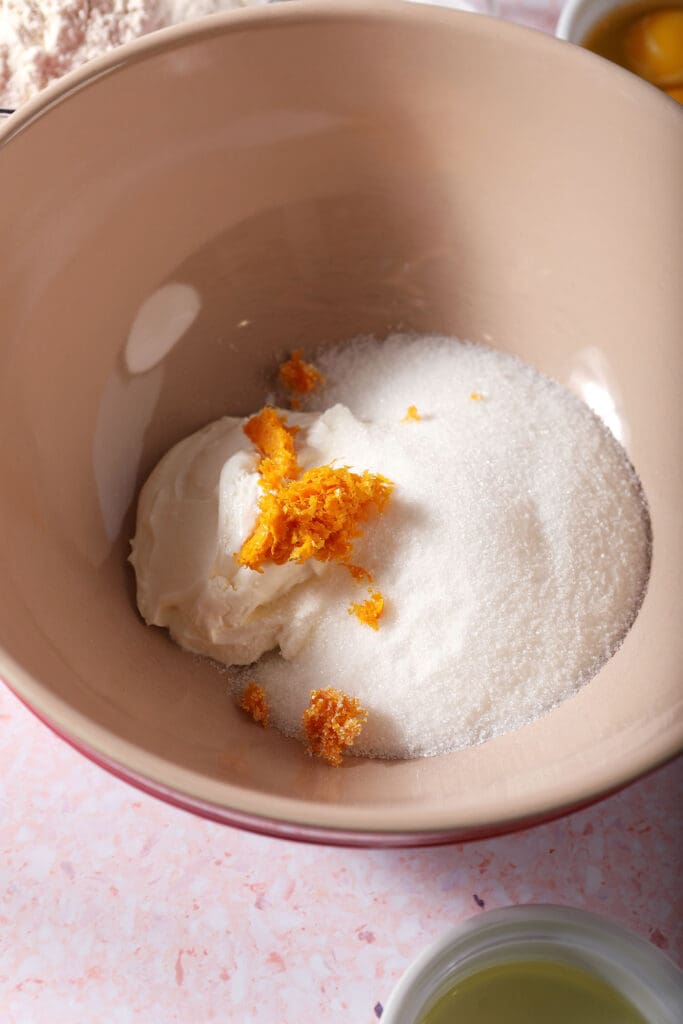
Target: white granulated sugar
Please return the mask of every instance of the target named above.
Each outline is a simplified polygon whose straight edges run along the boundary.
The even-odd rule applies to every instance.
[[[365,340],[321,353],[315,360],[329,382],[306,407],[321,409],[343,402],[364,424],[351,418],[338,453],[338,463],[382,473],[395,482],[395,491],[384,515],[371,521],[355,546],[353,561],[371,570],[387,604],[377,633],[346,612],[350,602],[363,600],[367,592],[336,566],[290,597],[293,614],[303,614],[296,601],[315,607],[306,639],[287,662],[279,651],[267,655],[241,676],[264,685],[274,726],[297,736],[311,689],[332,685],[358,698],[370,714],[353,752],[389,757],[431,755],[461,748],[524,725],[575,693],[616,650],[637,613],[647,581],[650,556],[649,519],[639,483],[622,448],[583,402],[507,354],[442,338],[396,337],[381,343]],[[400,422],[410,404],[418,407],[421,422]]]
[[[2,0],[0,7],[0,106],[12,108],[19,106],[51,82],[91,59],[154,30],[230,9],[264,3],[268,0]]]

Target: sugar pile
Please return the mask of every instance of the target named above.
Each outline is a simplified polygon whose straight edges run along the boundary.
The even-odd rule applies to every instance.
[[[48,84],[87,61],[149,32],[181,22],[234,8],[258,4],[268,0],[2,0],[0,7],[0,106],[12,108],[19,106]]]
[[[265,687],[274,726],[296,736],[312,689],[331,685],[359,698],[369,716],[353,752],[388,757],[431,755],[461,748],[524,725],[575,693],[616,650],[637,614],[647,581],[650,556],[649,518],[639,482],[621,446],[587,407],[569,392],[508,355],[443,338],[394,337],[381,344],[368,339],[321,352],[315,360],[329,382],[307,407],[321,410],[342,402],[362,423],[349,416],[337,463],[385,474],[397,485],[384,515],[371,523],[354,550],[354,561],[371,570],[387,604],[377,633],[347,614],[349,602],[364,592],[341,570],[325,573],[290,598],[315,607],[305,640],[287,661],[279,651],[266,655],[244,675]],[[417,406],[421,421],[400,422],[411,404]]]

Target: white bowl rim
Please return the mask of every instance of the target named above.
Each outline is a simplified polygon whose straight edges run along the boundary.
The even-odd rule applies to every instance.
[[[561,10],[554,35],[559,39],[580,45],[590,28],[611,11],[629,5],[629,0],[566,0]]]

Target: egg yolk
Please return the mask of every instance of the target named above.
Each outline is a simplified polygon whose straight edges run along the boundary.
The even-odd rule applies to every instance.
[[[679,103],[683,105],[683,86],[667,89],[666,91],[668,95]]]
[[[640,17],[634,22],[627,34],[625,42],[626,56],[632,70],[650,82],[661,86],[683,84],[683,9],[663,9]]]

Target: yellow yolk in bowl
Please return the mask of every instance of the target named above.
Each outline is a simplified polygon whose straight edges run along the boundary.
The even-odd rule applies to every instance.
[[[625,43],[625,52],[630,67],[643,78],[654,84],[662,86],[683,86],[683,9],[663,9],[642,16],[633,23],[626,36]],[[670,90],[670,95],[681,90]]]

